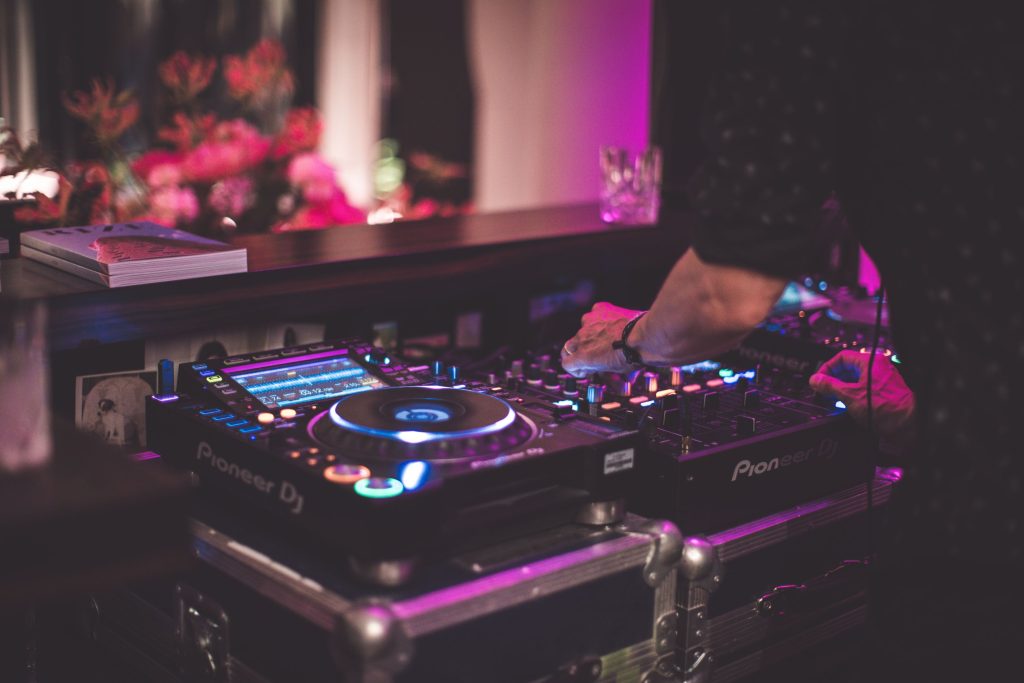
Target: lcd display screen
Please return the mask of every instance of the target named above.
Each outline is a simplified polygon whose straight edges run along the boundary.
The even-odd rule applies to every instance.
[[[363,391],[368,391],[388,386],[346,355],[306,362],[299,358],[293,363],[249,371],[231,372],[232,379],[269,409],[325,400]]]

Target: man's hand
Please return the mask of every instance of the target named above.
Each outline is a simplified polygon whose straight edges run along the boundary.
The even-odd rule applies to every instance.
[[[564,369],[575,377],[584,377],[597,371],[627,372],[633,367],[625,359],[621,351],[612,348],[612,343],[620,339],[623,329],[627,322],[643,311],[622,308],[606,302],[597,302],[590,311],[582,316],[582,326],[578,333],[564,344],[561,353],[561,362]]]
[[[914,441],[914,429],[913,418],[915,407],[914,395],[888,357],[876,353],[872,368],[872,427],[878,435],[898,444],[908,444]],[[844,402],[852,418],[862,426],[867,427],[867,382],[870,354],[846,349],[826,362],[809,379],[810,388],[821,394],[833,395]]]

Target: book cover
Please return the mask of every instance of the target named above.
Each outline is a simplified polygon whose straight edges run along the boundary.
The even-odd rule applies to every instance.
[[[29,231],[22,234],[21,241],[24,246],[68,261],[106,275],[134,273],[190,266],[198,267],[209,261],[233,266],[219,272],[237,272],[245,270],[245,250],[214,240],[150,222],[128,223],[70,227]]]

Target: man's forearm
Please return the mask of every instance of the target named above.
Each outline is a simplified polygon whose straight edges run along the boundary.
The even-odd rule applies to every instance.
[[[645,363],[663,366],[688,363],[707,358],[736,347],[769,312],[784,290],[787,280],[741,268],[704,263],[692,248],[674,266],[647,314],[637,323],[630,337],[630,344],[639,350]]]

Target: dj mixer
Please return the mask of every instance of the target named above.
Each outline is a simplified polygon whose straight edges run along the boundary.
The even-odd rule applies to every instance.
[[[612,426],[641,432],[643,444],[627,506],[631,512],[671,520],[685,533],[705,533],[753,519],[866,481],[873,471],[868,438],[845,414],[845,406],[834,398],[814,395],[804,378],[773,368],[733,366],[711,360],[672,368],[639,370],[629,374],[600,374],[581,380],[559,371],[556,352],[512,360],[488,378],[497,382],[500,378],[521,393],[547,399],[567,410],[590,415]]]
[[[776,367],[803,377],[809,376],[825,361],[844,349],[862,350],[866,353],[877,342],[877,349],[890,357],[895,351],[889,326],[887,305],[883,304],[876,337],[876,319],[878,315],[878,300],[842,287],[829,292],[829,296],[816,295],[791,282],[786,292],[797,292],[789,296],[784,295],[770,315],[742,343],[734,354],[742,363]]]
[[[179,366],[176,392],[153,395],[147,402],[148,445],[170,463],[195,473],[208,497],[246,502],[244,509],[311,536],[318,546],[337,552],[360,577],[379,584],[396,585],[408,579],[420,558],[479,541],[489,541],[530,528],[572,520],[601,525],[621,521],[635,466],[639,435],[636,429],[577,412],[512,387],[461,377],[458,367],[410,366],[361,341],[306,345]]]

